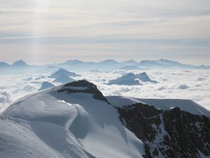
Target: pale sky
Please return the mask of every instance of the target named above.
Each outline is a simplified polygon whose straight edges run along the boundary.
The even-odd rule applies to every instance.
[[[69,0],[8,0],[0,0],[0,61],[4,61],[11,63],[18,59],[22,59],[29,63],[40,64],[58,62],[62,62],[71,59],[77,59],[87,61],[98,61],[108,59],[114,59],[119,61],[133,59],[139,61],[145,59],[157,59],[164,58],[197,65],[203,64],[210,65],[210,0],[147,0]]]

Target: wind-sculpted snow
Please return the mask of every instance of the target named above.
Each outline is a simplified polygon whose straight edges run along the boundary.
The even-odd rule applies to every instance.
[[[62,126],[51,123],[39,121],[27,121],[19,119],[6,116],[0,116],[0,153],[2,158],[21,158],[25,157],[30,158],[46,158],[50,157],[55,158],[95,158],[82,148],[72,136],[69,132],[65,130]]]

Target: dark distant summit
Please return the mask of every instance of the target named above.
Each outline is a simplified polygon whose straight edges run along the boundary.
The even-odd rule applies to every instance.
[[[14,66],[27,66],[27,65],[23,60],[19,60],[15,62],[11,65]]]

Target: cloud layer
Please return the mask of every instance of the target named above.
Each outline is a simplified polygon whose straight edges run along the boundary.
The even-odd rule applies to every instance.
[[[210,70],[168,70],[158,69],[160,70],[148,70],[146,71],[150,78],[159,82],[157,84],[147,83],[143,83],[143,85],[136,86],[116,85],[105,85],[110,80],[116,78],[120,76],[124,73],[128,73],[122,71],[111,73],[96,73],[95,75],[89,74],[85,74],[86,78],[97,84],[100,90],[106,95],[116,95],[120,94],[124,96],[130,96],[140,98],[161,98],[184,99],[188,99],[192,100],[209,109],[210,109],[210,101],[209,99],[210,95],[209,91],[210,87]],[[140,71],[131,71],[135,73],[140,73],[144,71],[138,70]]]
[[[183,70],[173,69],[173,71],[169,70],[162,69],[158,69],[154,70],[141,70],[129,71],[136,74],[141,73],[145,71],[152,80],[159,81],[155,84],[148,82],[142,82],[142,85],[129,86],[123,85],[106,85],[111,80],[117,78],[129,72],[125,71],[103,72],[98,71],[78,72],[81,76],[77,77],[74,77],[75,80],[80,79],[86,79],[93,83],[97,85],[100,91],[106,96],[111,95],[120,95],[141,98],[159,98],[186,99],[190,99],[196,102],[202,106],[210,110],[210,95],[209,91],[210,87],[210,70]],[[44,81],[47,81],[57,85],[60,83],[53,83],[53,79],[47,78],[50,74],[45,74],[41,75],[37,74],[29,74],[27,75],[14,75],[0,76],[1,83],[0,84],[0,111],[6,107],[13,102],[22,97],[29,94],[38,92],[39,89]]]
[[[0,91],[0,104],[4,104],[11,103],[11,97],[10,93],[9,93],[6,91]]]

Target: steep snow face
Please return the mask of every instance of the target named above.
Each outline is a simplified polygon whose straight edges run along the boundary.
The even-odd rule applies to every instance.
[[[96,91],[86,91],[88,90],[96,89],[93,84],[82,82],[81,84],[77,84],[77,82],[73,82],[73,84],[57,87],[50,90],[29,96],[15,103],[5,110],[1,117],[10,117],[7,122],[10,122],[10,126],[8,126],[6,131],[13,131],[13,133],[6,134],[5,130],[6,122],[4,121],[0,122],[0,135],[4,136],[3,142],[6,142],[8,150],[4,152],[4,157],[9,157],[17,154],[17,157],[89,157],[114,158],[118,157],[123,158],[140,158],[144,153],[143,143],[131,132],[127,128],[123,126],[119,119],[119,115],[116,109],[105,100],[96,98],[95,99]],[[26,142],[22,141],[20,142],[28,145],[22,146],[26,152],[19,152],[22,148],[18,143],[26,133],[30,140],[29,146]],[[14,139],[13,146],[8,143]],[[15,135],[18,135],[18,140],[15,139]],[[19,130],[24,133],[19,135]],[[12,148],[16,146],[17,151]],[[35,154],[28,155],[31,153],[37,153]],[[33,147],[33,142],[36,142]],[[0,150],[1,155],[2,150]]]
[[[143,99],[131,98],[119,96],[108,96],[110,97],[106,97],[109,102],[115,106],[119,107],[123,106],[132,105],[136,103],[141,103],[151,105],[158,109],[167,110],[174,109],[172,108],[178,107],[182,110],[196,115],[204,115],[208,117],[210,117],[210,111],[204,108],[198,104],[190,100],[178,99]]]

